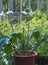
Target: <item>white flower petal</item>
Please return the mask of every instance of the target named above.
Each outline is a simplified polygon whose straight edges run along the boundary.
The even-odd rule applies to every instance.
[[[4,12],[2,11],[0,14],[0,16],[5,16]]]
[[[10,10],[9,10],[5,13],[7,14],[11,14],[9,13],[14,14],[14,12]]]

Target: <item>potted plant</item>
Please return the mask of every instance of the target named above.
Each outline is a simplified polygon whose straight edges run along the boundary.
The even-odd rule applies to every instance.
[[[36,52],[34,52],[35,49],[37,49],[38,44],[37,41],[40,36],[40,33],[39,30],[37,28],[35,28],[32,30],[29,29],[30,27],[29,27],[30,25],[29,25],[29,20],[30,20],[30,18],[28,19],[29,14],[27,13],[28,15],[27,15],[27,20],[28,22],[27,22],[27,25],[28,27],[27,27],[27,30],[25,34],[25,30],[23,26],[22,32],[12,32],[9,37],[7,36],[2,35],[0,36],[0,48],[2,48],[4,46],[4,49],[8,52],[10,53],[10,50],[12,52],[11,50],[13,50],[13,52],[12,55],[14,59],[14,62],[13,63],[14,63],[14,65],[34,65],[35,64],[35,58],[37,54]],[[34,40],[34,37],[36,40]],[[32,38],[33,38],[33,39]],[[7,44],[6,43],[7,43]],[[6,45],[5,44],[6,44]],[[5,45],[5,46],[4,45]],[[10,49],[11,48],[11,49]]]
[[[29,23],[27,23],[27,25],[28,27],[27,27],[28,30],[26,31],[26,33],[25,32],[24,26],[22,30],[22,32],[12,32],[9,37],[8,36],[4,36],[2,35],[0,36],[0,48],[2,48],[4,46],[5,50],[9,51],[10,54],[10,49],[12,47],[11,51],[13,49],[13,54],[12,54],[14,59],[14,65],[34,65],[35,63],[34,61],[35,61],[35,58],[37,54],[36,52],[34,52],[35,49],[37,49],[37,45],[38,45],[38,43],[36,43],[36,41],[32,40],[32,38],[35,38],[37,41],[40,36],[40,33],[39,30],[35,28],[34,29],[30,31],[30,29],[29,29]],[[7,47],[8,47],[8,50],[7,50]],[[9,46],[11,46],[9,47]],[[7,43],[7,44],[6,43]],[[6,45],[5,45],[6,44]],[[5,46],[4,46],[5,45]]]

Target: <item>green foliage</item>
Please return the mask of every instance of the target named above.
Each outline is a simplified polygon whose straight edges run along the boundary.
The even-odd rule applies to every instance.
[[[25,34],[24,34],[25,39],[24,40],[26,40],[27,37],[26,36],[27,36],[27,31],[28,31],[27,27],[28,27],[27,23],[29,22],[29,31],[31,31],[29,32],[29,36],[30,36],[30,38],[32,38],[29,43],[29,48],[27,48],[28,45],[26,43],[24,44],[24,50],[27,50],[27,49],[32,50],[34,51],[35,50],[38,53],[38,55],[40,55],[40,56],[48,56],[48,15],[46,13],[43,13],[41,11],[38,11],[39,10],[35,11],[35,14],[31,16],[29,16],[26,18],[31,17],[28,22],[26,19],[23,21],[19,23],[13,24],[11,26],[10,21],[8,19],[5,19],[2,22],[0,22],[0,31],[1,33],[0,33],[0,36],[4,35],[5,36],[7,35],[9,37],[10,40],[12,37],[11,35],[14,35],[16,37],[16,34],[18,35],[19,34],[21,33],[22,34],[22,29],[24,25],[24,29],[25,29],[24,32]],[[4,52],[3,53],[5,53],[6,52],[7,55],[8,53],[11,54],[12,51],[14,51],[14,49],[12,47],[10,43],[5,45],[5,47],[3,49],[5,49],[3,50]],[[18,48],[16,48],[19,51],[20,50],[23,49],[21,48],[22,46],[21,46],[21,42],[17,39],[18,44],[15,43],[15,45],[17,45],[18,46]],[[5,57],[11,63],[10,61],[11,61],[11,58],[9,57],[7,58],[7,57]],[[2,59],[2,61],[0,61],[0,64],[1,64],[1,62],[3,62],[2,65],[4,65],[4,61],[3,61],[4,59]],[[19,35],[19,40],[22,35]],[[12,26],[13,26],[14,31],[12,30]],[[13,39],[12,43],[14,40],[16,40],[16,38]],[[0,57],[2,57],[2,54],[0,55]],[[11,33],[11,32],[15,32],[15,33]],[[35,34],[33,34],[33,31]],[[24,41],[24,42],[27,42],[27,41]],[[16,33],[16,32],[18,32]],[[32,36],[32,35],[34,35]],[[7,65],[5,64],[5,65]],[[37,30],[36,30],[37,29]],[[30,32],[31,32],[31,33]],[[10,33],[11,33],[11,34]],[[15,35],[14,34],[15,34]],[[22,40],[22,39],[21,40]],[[3,57],[4,58],[4,57]],[[9,65],[9,64],[8,65]]]
[[[38,48],[37,50],[38,54],[38,55],[42,56],[46,56],[47,58],[48,54],[48,44],[46,43],[42,43]]]
[[[39,47],[37,49],[38,55],[43,56],[48,56],[48,51],[47,53],[48,49],[48,34],[45,34],[41,36],[41,42],[40,40],[41,43]]]
[[[8,37],[6,36],[0,36],[0,48],[2,48],[8,41]]]
[[[16,50],[16,51],[19,50],[19,51],[22,50],[22,51],[29,51],[30,49],[32,49],[32,45],[31,45],[32,43],[31,43],[32,41],[31,40],[34,37],[37,40],[39,37],[38,38],[36,36],[38,36],[39,34],[36,33],[39,33],[39,31],[37,31],[35,32],[35,30],[37,30],[37,29],[35,29],[30,31],[28,30],[27,33],[24,33],[24,30],[23,30],[23,33],[20,33],[20,32],[13,32],[13,33],[11,33],[11,35],[10,35],[11,37],[9,38],[9,44],[7,44],[5,48],[6,50],[8,49],[7,53],[9,51],[10,54],[10,49],[11,47],[10,47],[10,43],[14,49],[14,50]],[[31,35],[29,35],[28,33],[31,33]],[[16,48],[16,46],[18,47]],[[9,49],[8,47],[10,47]],[[27,34],[25,35],[25,34]],[[17,52],[17,53],[19,53]],[[35,35],[36,35],[36,36]],[[9,45],[9,46],[8,46]],[[7,48],[7,49],[6,48]]]
[[[22,33],[16,32],[12,32],[11,35],[10,41],[11,43],[15,43],[15,45],[18,38],[21,39],[22,37]]]
[[[40,31],[35,29],[34,28],[31,34],[30,32],[32,38],[32,34],[36,40],[38,40],[40,36]]]
[[[6,44],[4,50],[5,53],[10,54],[14,51],[13,50],[11,44]]]

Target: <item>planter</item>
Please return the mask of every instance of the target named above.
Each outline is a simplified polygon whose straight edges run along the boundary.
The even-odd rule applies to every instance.
[[[35,58],[37,54],[32,52],[31,55],[19,56],[17,56],[14,52],[13,55],[14,61],[14,65],[35,65]]]
[[[48,57],[42,56],[37,56],[36,59],[36,64],[39,65],[48,65]]]

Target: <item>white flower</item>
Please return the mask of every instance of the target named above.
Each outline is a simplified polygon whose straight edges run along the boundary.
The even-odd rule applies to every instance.
[[[27,14],[31,14],[31,15],[35,14],[32,10],[31,11],[27,13],[26,11],[21,11],[21,13],[27,15]]]
[[[28,13],[32,15],[35,14],[32,10]]]
[[[8,14],[14,14],[14,12],[10,10],[9,10],[5,13]]]
[[[1,10],[0,16],[5,16],[4,12],[2,11]]]
[[[27,12],[23,11],[21,11],[21,13],[27,15]]]

